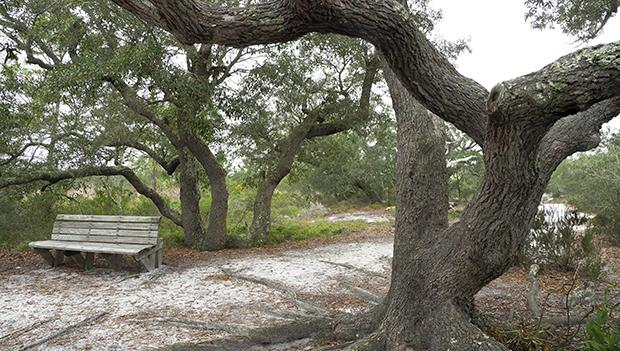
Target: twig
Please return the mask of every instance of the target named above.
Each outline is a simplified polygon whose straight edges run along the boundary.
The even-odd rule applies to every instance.
[[[19,350],[22,351],[29,350],[33,348],[41,345],[53,339],[61,336],[67,333],[72,329],[80,327],[91,323],[99,319],[109,312],[103,312],[93,316],[92,316],[83,320],[82,321],[65,328],[60,331],[53,334],[47,337],[33,343],[27,345]]]
[[[353,266],[353,265],[346,263],[341,263],[323,260],[318,260],[321,262],[329,264],[346,268],[358,271],[362,273],[378,277],[385,279],[389,278],[385,276],[380,273]]]
[[[0,341],[12,337],[16,337],[28,332],[39,327],[52,321],[56,319],[57,318],[50,318],[46,320],[39,321],[29,326],[24,327],[16,330],[10,333],[0,337]]]

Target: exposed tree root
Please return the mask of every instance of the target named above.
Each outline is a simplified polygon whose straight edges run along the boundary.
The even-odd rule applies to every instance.
[[[307,318],[273,326],[246,331],[230,337],[193,344],[178,344],[163,348],[160,350],[175,351],[235,351],[248,349],[256,345],[273,345],[286,343],[307,338],[321,338],[325,335],[329,334],[334,325],[334,320],[328,317],[310,317]]]
[[[376,305],[382,302],[382,298],[364,289],[348,284],[343,284],[341,285],[350,291],[357,296],[371,303]]]
[[[167,351],[179,351],[183,350],[194,351],[229,351],[246,350],[258,345],[266,346],[283,344],[309,338],[323,340],[342,341],[341,347],[345,347],[355,340],[363,337],[377,326],[374,312],[370,312],[353,316],[348,314],[338,313],[333,313],[328,316],[314,316],[299,318],[292,321],[271,326],[241,332],[235,335],[219,339],[197,343],[191,343],[177,344],[159,349]]]
[[[318,260],[321,262],[353,270],[369,275],[377,277],[384,279],[389,279],[389,277],[380,273],[373,271],[357,267],[354,266],[346,263],[341,263],[323,260]]]
[[[30,325],[16,330],[12,332],[0,337],[0,342],[1,342],[6,339],[13,338],[17,337],[50,322],[56,320],[56,318],[50,318],[45,320],[39,321]]]
[[[202,321],[183,318],[171,317],[156,317],[154,318],[144,319],[143,322],[149,322],[163,324],[168,324],[184,328],[202,330],[220,331],[224,331],[230,333],[238,332],[243,329],[243,325],[229,324],[225,324],[213,322],[208,322]]]
[[[96,315],[87,318],[77,323],[67,327],[55,333],[33,343],[27,345],[21,348],[20,351],[24,351],[32,349],[45,343],[50,340],[57,338],[66,334],[72,330],[91,323],[101,318],[107,314],[107,312],[103,312]]]
[[[288,296],[295,304],[299,308],[306,311],[316,315],[327,316],[331,314],[330,312],[322,308],[303,301],[299,300],[295,291],[281,283],[264,278],[249,276],[222,269],[223,272],[232,278],[236,279],[243,280],[262,285],[266,286],[270,288],[281,292]]]

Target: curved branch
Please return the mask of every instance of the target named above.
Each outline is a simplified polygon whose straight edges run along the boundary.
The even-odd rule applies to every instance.
[[[110,77],[104,77],[103,80],[109,82],[120,94],[126,106],[130,108],[134,112],[144,117],[160,128],[160,129],[166,136],[174,146],[178,148],[182,147],[181,143],[177,135],[169,124],[168,124],[149,108],[147,103],[140,98],[136,92],[123,81]]]
[[[513,79],[499,84],[492,89],[487,105],[493,119],[502,122],[529,120],[532,125],[547,126],[561,118],[586,110],[595,103],[620,95],[620,40],[609,44],[590,47],[582,49],[561,58],[536,72]]]
[[[102,167],[87,167],[76,169],[61,171],[31,173],[22,177],[9,178],[0,180],[0,189],[12,186],[21,185],[41,181],[45,181],[49,185],[57,183],[63,180],[89,177],[94,176],[123,176],[134,188],[139,193],[148,198],[153,202],[164,217],[168,218],[178,226],[183,226],[180,214],[169,206],[166,201],[159,193],[142,182],[132,169],[122,166],[104,166]]]
[[[211,43],[239,47],[289,41],[296,39],[310,32],[331,32],[365,39],[377,47],[410,92],[431,111],[452,123],[482,146],[486,132],[487,116],[485,102],[489,92],[478,83],[461,75],[450,63],[426,38],[418,28],[418,23],[404,6],[393,0],[350,0],[328,1],[290,0],[274,0],[239,8],[220,7],[193,0],[165,1],[152,0],[150,2],[165,20],[165,25],[151,22],[171,32],[181,41],[187,43]],[[127,9],[129,4],[139,2],[130,0],[113,0]],[[140,12],[129,9],[140,17]]]
[[[370,99],[374,82],[379,69],[379,60],[375,56],[367,65],[365,75],[362,84],[362,92],[360,98],[357,114],[352,118],[348,118],[328,123],[315,124],[308,132],[305,139],[311,139],[317,137],[329,136],[352,128],[357,124],[365,123],[370,118]]]
[[[140,142],[136,141],[127,141],[114,141],[105,143],[105,146],[116,147],[124,146],[135,149],[141,151],[145,153],[152,159],[156,162],[166,171],[168,175],[173,175],[180,163],[180,158],[176,156],[168,160],[164,157],[160,155],[154,150],[146,145]]]
[[[305,23],[291,10],[290,0],[274,0],[245,7],[230,8],[217,6],[203,1],[189,0],[179,0],[175,1],[157,0],[146,1],[136,0],[113,0],[113,2],[126,9],[141,19],[171,32],[178,40],[185,44],[204,43],[213,43],[241,47],[258,44],[265,44],[289,41],[300,37],[309,31],[303,27]]]
[[[567,157],[576,152],[589,150],[597,146],[600,142],[600,130],[603,124],[609,121],[620,114],[620,97],[616,97],[596,104],[589,109],[558,121],[553,126],[543,139],[539,148],[538,157],[538,162],[540,171],[542,177],[550,177],[552,173],[561,162]]]

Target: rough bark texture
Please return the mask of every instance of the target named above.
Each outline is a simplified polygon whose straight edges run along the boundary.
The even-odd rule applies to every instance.
[[[201,165],[205,172],[210,183],[211,203],[207,228],[206,235],[203,241],[202,249],[210,251],[225,248],[227,238],[228,192],[226,182],[226,172],[219,163],[207,145],[196,137],[192,136],[188,141],[188,147]]]
[[[365,39],[376,46],[405,88],[425,107],[469,135],[483,147],[486,170],[481,186],[463,213],[461,221],[446,229],[442,210],[431,199],[442,191],[433,194],[418,188],[411,194],[409,188],[423,183],[425,174],[415,175],[399,170],[397,229],[391,289],[386,300],[378,310],[380,324],[370,336],[350,347],[357,350],[505,350],[503,346],[486,336],[470,322],[471,302],[475,293],[511,266],[529,231],[529,226],[550,176],[561,160],[571,153],[594,146],[600,125],[620,112],[617,98],[620,94],[620,42],[577,51],[538,71],[498,85],[489,93],[479,84],[463,76],[434,48],[417,27],[415,18],[396,0],[274,0],[243,8],[222,8],[192,0],[167,1],[151,0],[149,6],[136,9],[142,1],[113,0],[143,18],[170,31],[185,42],[209,42],[238,46],[269,43],[292,40],[308,32],[332,32]],[[417,130],[409,137],[416,141],[412,153],[420,152],[426,143]],[[421,157],[415,171],[434,172],[428,157]],[[395,105],[404,101],[396,95]]]
[[[184,233],[184,242],[186,246],[198,249],[203,249],[206,242],[207,235],[206,235],[199,206],[201,197],[198,181],[198,175],[193,157],[186,151],[181,153],[180,158],[179,177],[180,193],[181,211]]]

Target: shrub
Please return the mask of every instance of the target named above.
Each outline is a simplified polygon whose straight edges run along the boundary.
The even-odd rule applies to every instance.
[[[585,216],[572,209],[562,212],[550,209],[541,209],[537,214],[532,225],[531,232],[524,247],[522,263],[530,264],[535,263],[545,268],[557,269],[563,271],[574,271],[578,270],[581,274],[595,278],[600,276],[603,265],[598,248],[594,242],[594,232],[589,229],[583,230],[587,221]]]
[[[586,332],[586,337],[582,351],[616,351],[620,350],[620,319],[614,318],[612,314],[618,311],[618,306],[610,306],[605,304],[597,308],[595,318],[587,323],[585,328]]]
[[[608,240],[611,244],[620,245],[620,179],[618,175],[620,171],[620,134],[609,136],[603,145],[596,152],[583,154],[577,158],[565,160],[554,174],[548,189],[555,196],[561,196],[581,210],[597,214],[594,225]]]

